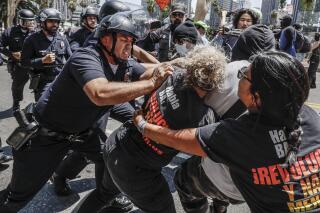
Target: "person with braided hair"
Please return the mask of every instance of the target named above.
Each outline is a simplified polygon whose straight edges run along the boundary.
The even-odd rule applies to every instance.
[[[174,202],[167,183],[164,177],[161,173],[161,169],[169,164],[178,151],[156,143],[148,138],[144,137],[138,130],[131,121],[125,123],[111,134],[107,140],[104,152],[105,167],[104,179],[102,183],[104,190],[95,190],[88,196],[79,209],[78,213],[96,212],[120,191],[128,196],[133,203],[144,212],[153,213],[176,213]],[[209,107],[205,105],[203,97],[210,91],[221,88],[224,78],[224,70],[226,62],[223,53],[219,51],[214,47],[208,46],[206,47],[195,47],[189,54],[188,60],[184,61],[185,69],[174,66],[174,71],[159,88],[150,94],[150,98],[146,100],[143,106],[143,110],[149,122],[168,127],[179,129],[202,126],[215,122],[215,112]]]
[[[173,130],[147,122],[140,113],[135,113],[134,122],[142,131],[144,136],[156,142],[181,151],[195,155],[184,163],[176,173],[174,180],[176,188],[185,211],[190,212],[205,213],[209,212],[207,197],[237,203],[246,201],[252,212],[259,213],[320,212],[319,202],[320,164],[320,116],[312,109],[303,103],[307,100],[309,92],[308,76],[302,64],[296,59],[286,53],[270,51],[256,55],[249,66],[238,71],[239,85],[238,95],[240,99],[246,106],[248,111],[237,119],[228,119],[195,129]],[[219,170],[208,169],[215,163],[226,165]],[[227,212],[218,210],[213,212]]]

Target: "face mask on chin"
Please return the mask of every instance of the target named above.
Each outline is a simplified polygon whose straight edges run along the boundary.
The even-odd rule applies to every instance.
[[[182,57],[186,56],[186,55],[188,52],[188,50],[185,43],[183,44],[179,45],[181,44],[175,44],[175,48],[178,54]]]

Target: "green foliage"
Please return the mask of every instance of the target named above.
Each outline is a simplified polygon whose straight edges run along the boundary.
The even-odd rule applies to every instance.
[[[313,10],[315,6],[315,2],[317,1],[313,0],[300,0],[300,4],[302,12],[303,11],[311,11]]]

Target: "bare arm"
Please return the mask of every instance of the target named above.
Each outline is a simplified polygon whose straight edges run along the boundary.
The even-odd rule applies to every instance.
[[[153,124],[147,123],[144,127],[143,135],[158,143],[162,144],[177,150],[194,155],[202,156],[203,157],[207,156],[203,150],[196,137],[196,129],[173,130],[160,126],[155,125]],[[143,119],[142,115],[135,114],[134,118],[134,122],[137,126],[138,124]]]
[[[134,56],[141,61],[145,63],[159,64],[160,63],[156,58],[146,51],[139,47],[135,45],[133,47],[133,56]]]
[[[90,81],[85,84],[83,88],[86,94],[93,103],[99,106],[112,105],[121,103],[129,101],[135,98],[149,93],[160,86],[165,79],[172,73],[172,67],[168,65],[164,65],[158,67],[154,70],[151,78],[147,80],[143,80],[135,82],[110,82],[105,78],[97,78]]]
[[[123,82],[110,82],[104,78],[98,78],[90,81],[85,84],[83,88],[85,92],[92,102],[99,106],[112,105],[127,102],[135,98],[151,92],[155,87],[154,83],[150,80],[146,80],[134,82],[127,83]]]

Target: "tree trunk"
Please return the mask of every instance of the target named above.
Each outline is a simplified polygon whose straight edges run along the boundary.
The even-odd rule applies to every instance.
[[[7,10],[8,12],[7,14],[6,27],[12,26],[14,24],[13,21],[15,15],[15,11],[17,6],[20,1],[21,0],[8,0]]]
[[[210,0],[197,0],[197,2],[196,7],[194,20],[196,21],[200,21],[199,20],[203,21],[207,13],[209,8]]]

